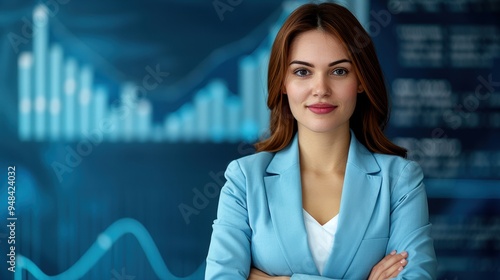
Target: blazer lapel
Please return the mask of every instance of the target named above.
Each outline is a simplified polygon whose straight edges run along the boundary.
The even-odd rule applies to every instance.
[[[302,273],[314,275],[319,273],[315,265],[308,245],[307,236],[303,219],[301,182],[298,145],[298,140],[296,135],[291,144],[286,148],[276,153],[266,170],[269,175],[264,178],[266,192],[269,203],[269,208],[272,222],[276,232],[281,249],[292,273]]]
[[[325,276],[336,278],[344,278],[344,277],[359,246],[372,216],[373,210],[377,200],[382,180],[381,176],[373,175],[380,171],[380,168],[372,154],[357,140],[351,131],[351,140],[346,168],[338,222],[338,229],[336,234],[332,253],[324,269]]]

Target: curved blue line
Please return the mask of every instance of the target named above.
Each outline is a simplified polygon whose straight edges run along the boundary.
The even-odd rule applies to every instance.
[[[248,35],[236,41],[230,43],[212,51],[203,61],[193,68],[191,72],[187,73],[183,79],[176,82],[175,84],[163,86],[156,89],[156,92],[160,92],[169,93],[161,95],[156,94],[154,100],[166,101],[171,102],[176,101],[181,97],[191,92],[205,80],[209,74],[206,73],[211,73],[219,66],[230,59],[250,50],[249,46],[252,46],[256,36],[262,29],[270,25],[270,21],[276,17],[274,12],[270,17],[263,22]],[[257,52],[269,41],[274,41],[273,37],[269,35],[266,35],[262,42],[255,47],[255,52]],[[279,8],[280,14],[277,21],[278,24],[284,22],[288,13],[282,11],[282,8]]]
[[[204,273],[205,263],[203,263],[190,275],[184,278],[179,278],[170,273],[153,239],[145,227],[139,221],[129,218],[125,218],[116,221],[105,230],[82,256],[81,258],[65,271],[57,275],[51,276],[46,274],[34,263],[30,259],[23,256],[18,257],[17,268],[14,274],[14,280],[22,280],[23,269],[30,273],[37,279],[49,279],[53,280],[58,279],[65,280],[78,279],[84,276],[104,255],[112,246],[119,239],[126,234],[129,233],[135,236],[144,251],[147,258],[152,268],[159,279],[203,279]]]
[[[192,92],[195,88],[201,84],[214,69],[226,61],[243,53],[251,50],[255,37],[271,24],[275,18],[278,18],[278,24],[284,21],[289,12],[284,11],[281,6],[243,38],[220,47],[213,51],[189,72],[180,80],[171,85],[160,86],[153,91],[156,92],[169,93],[167,94],[155,94],[155,100],[172,102],[187,94]],[[71,44],[79,47],[87,55],[91,56],[92,63],[109,73],[114,78],[119,81],[127,81],[127,75],[118,69],[99,54],[82,44],[81,39],[76,36],[70,31],[59,21],[57,17],[51,18],[51,26],[56,27],[59,31],[64,33],[64,37],[70,40]],[[268,40],[269,35],[266,35],[264,41]]]

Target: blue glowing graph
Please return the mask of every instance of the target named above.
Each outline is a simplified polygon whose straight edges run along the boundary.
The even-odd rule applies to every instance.
[[[300,3],[291,2],[284,5],[282,16],[269,31],[268,35],[254,52],[240,59],[238,67],[238,94],[231,93],[222,79],[214,79],[195,93],[192,101],[165,116],[163,122],[154,122],[151,102],[145,98],[139,98],[144,88],[129,82],[123,82],[121,88],[120,106],[111,106],[109,90],[106,86],[94,83],[94,67],[89,64],[80,65],[76,58],[69,56],[65,57],[63,48],[57,43],[49,44],[49,20],[47,8],[41,4],[33,10],[33,51],[20,53],[18,60],[18,85],[19,101],[18,131],[19,139],[23,141],[72,141],[89,138],[92,134],[110,142],[141,142],[148,141],[191,142],[235,142],[240,140],[253,141],[266,132],[269,122],[269,111],[266,106],[267,86],[267,68],[271,44],[278,29],[287,15]],[[350,6],[361,22],[366,22],[367,1],[355,1],[344,5]]]
[[[166,115],[162,124],[153,122],[151,102],[145,98],[139,98],[142,88],[125,81],[121,87],[119,106],[111,106],[109,91],[104,85],[94,84],[94,68],[88,64],[80,65],[74,57],[65,57],[63,48],[55,42],[49,46],[49,20],[46,8],[40,4],[34,10],[33,52],[22,52],[18,58],[19,114],[18,134],[21,141],[73,141],[86,138],[93,134],[100,134],[104,141],[136,142],[153,141],[187,142],[191,141],[206,142],[234,142],[240,140],[255,140],[268,127],[269,111],[265,105],[266,95],[266,74],[270,46],[276,28],[271,29],[270,34],[254,52],[240,59],[239,64],[239,95],[231,93],[222,79],[214,79],[193,95],[193,101],[185,104],[177,110]]]
[[[24,270],[31,274],[37,279],[59,279],[63,280],[74,279],[79,279],[87,273],[121,237],[127,234],[132,234],[137,240],[144,251],[149,262],[156,275],[160,279],[203,279],[205,265],[203,262],[196,271],[188,277],[184,278],[180,278],[176,277],[170,273],[157,247],[147,229],[140,223],[133,219],[125,218],[117,221],[112,224],[102,233],[98,237],[91,247],[87,250],[77,262],[65,271],[57,275],[51,276],[46,275],[38,266],[29,259],[23,256],[18,256],[17,268],[14,275],[14,280],[22,280]]]

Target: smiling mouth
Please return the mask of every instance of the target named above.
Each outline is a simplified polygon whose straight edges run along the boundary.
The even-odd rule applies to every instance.
[[[326,114],[331,112],[335,110],[338,107],[333,105],[324,103],[317,103],[319,104],[314,104],[306,106],[309,110],[316,114]]]

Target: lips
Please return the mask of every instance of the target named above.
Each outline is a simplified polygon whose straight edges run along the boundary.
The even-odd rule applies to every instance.
[[[315,104],[314,104],[306,106],[309,110],[316,114],[326,114],[331,112],[337,108],[338,107],[331,104],[323,103],[317,103]]]

